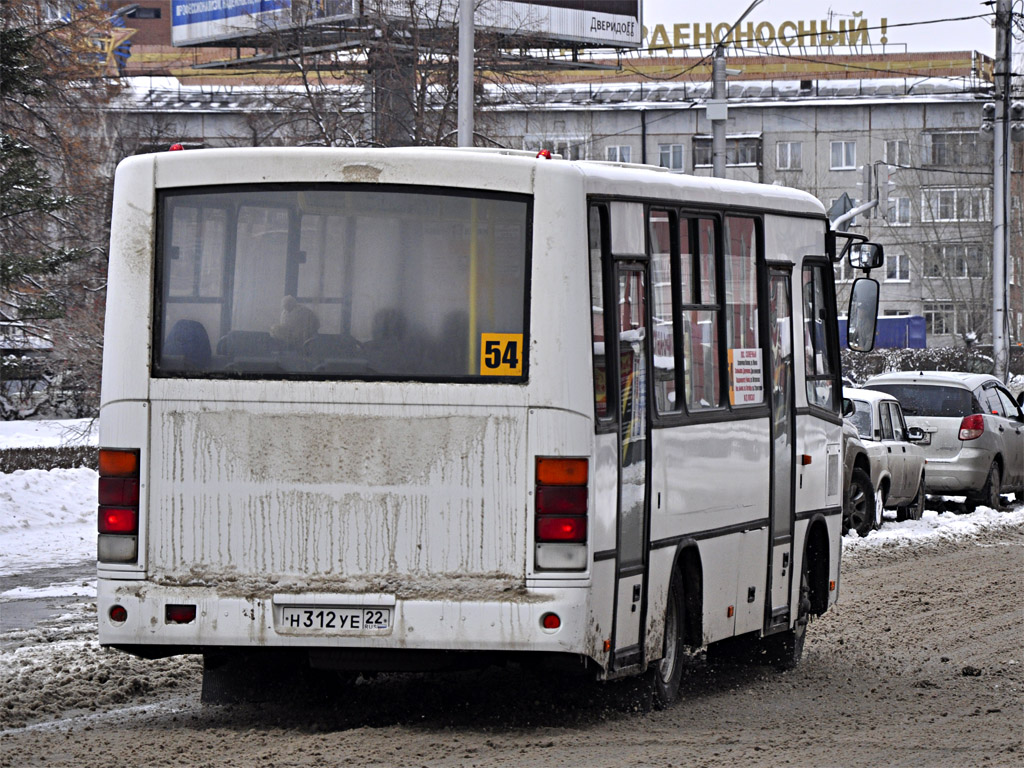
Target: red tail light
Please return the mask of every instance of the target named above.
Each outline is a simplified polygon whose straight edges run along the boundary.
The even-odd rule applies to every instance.
[[[588,459],[538,457],[536,463],[535,509],[536,515],[536,542],[541,543],[585,543],[587,539],[588,487]]]
[[[130,506],[137,506],[139,502],[139,478],[120,478],[100,477],[99,482],[99,505]]]
[[[979,438],[984,432],[984,417],[980,414],[974,414],[963,418],[959,430],[959,440],[964,441],[971,440]]]
[[[138,526],[138,519],[137,510],[133,508],[111,507],[100,506],[99,512],[98,531],[102,533],[125,534],[136,534]]]
[[[99,449],[98,516],[98,554],[100,562],[136,562],[138,557],[140,482],[139,452],[135,450],[121,450]]]
[[[587,533],[587,517],[564,517],[544,516],[537,519],[537,540],[544,542],[585,542]]]
[[[538,514],[577,515],[587,515],[587,490],[586,486],[579,487],[537,486],[536,510]]]

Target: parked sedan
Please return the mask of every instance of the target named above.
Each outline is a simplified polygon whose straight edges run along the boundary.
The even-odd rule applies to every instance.
[[[909,425],[922,429],[924,433],[921,443],[928,463],[926,487],[929,493],[966,495],[969,509],[981,504],[994,508],[1001,506],[1000,494],[1009,492],[1024,493],[1024,412],[998,379],[992,375],[955,372],[922,371],[883,374],[869,379],[863,388],[884,392],[898,399],[902,406]]]
[[[900,404],[895,398],[882,392],[844,387],[843,396],[853,406],[844,408],[848,423],[855,427],[865,448],[868,467],[861,466],[859,479],[855,468],[843,522],[862,535],[881,525],[883,508],[896,509],[897,520],[920,519],[924,511],[925,495],[925,455],[917,443],[924,438],[923,430],[907,427]],[[865,474],[870,484],[871,498],[867,497],[864,481]]]

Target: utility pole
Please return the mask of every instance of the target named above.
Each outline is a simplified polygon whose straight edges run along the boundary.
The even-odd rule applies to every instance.
[[[993,160],[993,250],[992,273],[993,304],[992,327],[994,374],[1005,382],[1008,377],[1009,352],[1006,338],[1007,322],[1007,287],[1006,272],[1008,245],[1009,160],[1008,156],[1011,85],[1011,0],[997,0],[996,15],[995,105]]]
[[[474,132],[474,79],[473,75],[475,54],[474,0],[460,0],[459,5],[458,72],[457,129],[457,142],[459,147],[472,147]]]
[[[712,100],[706,104],[706,117],[712,124],[712,168],[714,178],[725,178],[727,154],[726,141],[726,127],[728,114],[726,80],[726,76],[729,72],[726,67],[725,47],[730,40],[734,31],[747,16],[763,0],[753,0],[741,16],[730,28],[714,50],[712,64],[712,79],[713,83]]]
[[[720,44],[715,48],[712,68],[713,84],[712,101],[707,104],[706,109],[707,118],[712,122],[712,147],[713,177],[718,178],[725,178],[727,153],[726,146],[726,129],[728,110],[726,84],[726,62],[724,46]]]

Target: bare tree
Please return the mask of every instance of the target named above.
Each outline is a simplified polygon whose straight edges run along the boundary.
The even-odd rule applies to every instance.
[[[82,345],[96,350],[101,342],[93,322],[82,322],[83,317],[102,317],[102,294],[106,237],[109,202],[108,159],[102,141],[96,146],[96,137],[106,135],[101,107],[118,91],[117,73],[109,70],[107,58],[97,55],[96,40],[111,37],[111,18],[94,0],[79,2],[62,14],[39,0],[0,0],[2,13],[0,49],[0,191],[0,320],[7,331],[15,330],[26,347],[53,348],[49,357],[41,362],[16,352],[0,359],[0,418],[23,417],[38,412],[47,400],[38,396],[41,383],[83,392],[84,407],[72,409],[75,416],[96,408],[100,362],[78,352]],[[71,315],[79,318],[73,326],[68,320]],[[20,398],[10,399],[16,389]]]

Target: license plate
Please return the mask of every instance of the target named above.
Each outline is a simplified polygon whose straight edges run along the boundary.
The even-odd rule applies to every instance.
[[[326,634],[337,633],[372,633],[389,631],[392,627],[391,618],[391,608],[367,607],[335,607],[331,608],[319,607],[285,606],[282,610],[282,619],[280,628],[286,631],[301,631]]]

